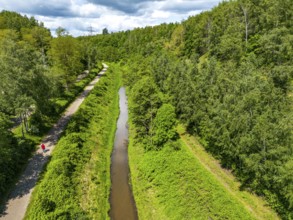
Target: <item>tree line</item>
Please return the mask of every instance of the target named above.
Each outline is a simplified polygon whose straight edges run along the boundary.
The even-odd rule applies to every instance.
[[[239,0],[223,2],[213,9],[191,17],[180,23],[141,28],[107,35],[100,35],[92,37],[103,51],[103,56],[114,61],[118,61],[129,68],[124,75],[124,80],[129,89],[133,105],[130,109],[132,113],[137,135],[144,144],[145,150],[159,150],[170,140],[176,140],[176,136],[168,125],[173,120],[171,115],[166,123],[161,121],[166,115],[170,115],[173,108],[178,119],[187,126],[189,132],[200,137],[201,142],[209,152],[221,161],[222,166],[231,170],[242,183],[242,187],[265,197],[271,206],[285,219],[291,219],[293,211],[293,184],[292,107],[293,47],[292,3],[288,0],[274,1],[270,0],[246,1]],[[158,125],[169,128],[165,130]]]
[[[0,174],[0,179],[5,182],[5,167],[14,167],[3,158],[11,158],[14,148],[19,141],[10,131],[11,124],[10,117],[14,115],[27,115],[31,112],[37,113],[38,121],[54,111],[63,103],[62,97],[72,98],[72,88],[78,73],[86,66],[94,64],[96,58],[113,62],[120,62],[121,66],[128,67],[123,75],[131,102],[130,111],[134,125],[137,143],[142,143],[144,150],[154,152],[169,148],[176,150],[181,147],[175,129],[176,119],[187,126],[189,132],[198,136],[205,148],[221,161],[222,166],[231,169],[242,183],[242,187],[264,197],[283,219],[291,219],[293,211],[293,184],[292,107],[293,15],[293,7],[290,0],[275,1],[271,0],[223,1],[211,11],[203,12],[180,23],[168,24],[88,37],[73,38],[65,31],[61,29],[57,38],[52,38],[47,29],[33,18],[22,17],[18,14],[4,11],[0,15],[1,74],[0,113],[1,145],[1,162],[6,161]],[[43,90],[41,85],[50,87],[46,93],[36,93]],[[44,34],[33,34],[37,30]],[[0,189],[4,189],[6,184],[2,184]],[[12,78],[14,83],[8,86]]]
[[[26,135],[34,135],[41,137],[49,128],[58,115],[62,112],[68,103],[80,92],[82,88],[95,74],[90,73],[87,78],[77,83],[77,77],[85,70],[95,70],[97,61],[96,50],[91,40],[78,39],[71,36],[66,30],[60,27],[57,30],[58,37],[53,38],[50,32],[43,24],[32,17],[23,16],[17,13],[3,10],[0,14],[0,150],[0,189],[1,199],[3,199],[5,194],[12,183],[17,173],[21,170],[32,150],[37,142],[28,139]],[[20,128],[20,132],[11,128],[17,127]]]

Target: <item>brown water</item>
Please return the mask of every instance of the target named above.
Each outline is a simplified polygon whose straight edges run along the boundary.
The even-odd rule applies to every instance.
[[[117,128],[115,136],[115,141],[111,159],[111,180],[112,184],[111,187],[110,200],[111,208],[109,214],[112,220],[138,220],[137,213],[135,203],[132,193],[131,187],[129,183],[129,179],[130,175],[128,161],[128,129],[127,124],[128,116],[127,99],[124,86],[119,91],[119,101],[120,113],[119,118],[117,122]]]

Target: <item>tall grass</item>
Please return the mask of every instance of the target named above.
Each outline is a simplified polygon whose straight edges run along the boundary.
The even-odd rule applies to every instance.
[[[180,134],[181,139],[186,145],[200,163],[215,176],[218,181],[228,190],[230,194],[238,200],[258,219],[273,220],[280,219],[276,212],[271,209],[266,201],[261,197],[257,196],[251,192],[245,190],[241,190],[241,184],[230,171],[222,168],[219,161],[218,161],[211,155],[206,151],[204,147],[199,144],[198,137],[192,136],[186,132],[186,128],[180,124],[178,127],[178,131]]]
[[[224,187],[215,177],[211,172],[206,169],[185,144],[181,139],[172,145],[166,145],[160,150],[145,150],[144,141],[137,138],[135,125],[132,121],[132,112],[130,112],[130,121],[129,158],[132,185],[134,197],[138,211],[139,219],[143,220],[160,219],[176,220],[187,219],[241,219],[243,220],[256,219],[247,208]],[[129,98],[130,106],[133,104]],[[174,144],[179,145],[174,148]]]
[[[133,144],[133,141],[130,141],[130,153],[132,180],[135,198],[140,219],[255,219],[244,206],[227,192],[225,188],[216,180],[214,176],[203,167],[186,148],[182,142],[182,149],[176,151],[172,149],[165,148],[159,151],[155,151],[143,152],[140,146]]]
[[[110,68],[104,77],[102,77],[99,82],[74,116],[66,128],[65,134],[58,143],[52,155],[51,160],[46,169],[33,194],[25,219],[107,219],[109,207],[108,197],[110,189],[110,157],[112,149],[118,114],[118,90],[120,83],[120,77],[118,73]]]
[[[216,160],[209,155],[197,146],[195,146],[194,138],[181,134],[182,137],[180,150],[176,150],[166,147],[158,151],[145,151],[143,144],[138,142],[135,138],[135,126],[130,122],[129,159],[130,163],[132,187],[138,211],[139,219],[143,220],[160,219],[225,219],[278,219],[277,215],[269,209],[261,199],[247,192],[241,192],[235,180],[231,179],[231,174],[225,174],[225,171],[216,164]],[[200,157],[205,157],[201,161],[195,155],[196,153]],[[210,169],[214,172],[220,172],[215,175]],[[219,181],[219,177],[223,181]]]

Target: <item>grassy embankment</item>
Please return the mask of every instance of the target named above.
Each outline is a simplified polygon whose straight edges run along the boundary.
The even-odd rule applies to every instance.
[[[234,197],[245,206],[247,210],[248,210],[258,219],[279,219],[276,213],[270,208],[265,200],[245,190],[240,190],[241,185],[230,171],[222,168],[219,161],[218,161],[209,154],[199,142],[196,137],[192,136],[185,132],[185,128],[182,125],[178,126],[178,131],[182,140],[186,146],[193,154],[198,162],[215,177],[217,181],[221,183],[229,193],[230,195]]]
[[[158,151],[151,151],[145,152],[143,148],[139,143],[135,143],[133,125],[131,125],[131,134],[129,146],[129,156],[131,173],[134,195],[140,219],[214,219],[278,219],[277,215],[268,208],[263,200],[247,192],[239,191],[239,184],[231,174],[221,168],[218,162],[203,150],[194,137],[190,137],[179,129],[181,136],[181,150],[165,149]]]
[[[110,67],[105,76],[102,77],[96,86],[69,123],[64,134],[53,151],[51,160],[47,166],[40,181],[34,191],[25,219],[57,219],[61,218],[68,219],[108,219],[109,202],[108,199],[110,188],[110,157],[112,150],[116,126],[116,121],[119,113],[118,104],[119,99],[117,91],[120,85],[120,78],[119,74],[115,69]]]

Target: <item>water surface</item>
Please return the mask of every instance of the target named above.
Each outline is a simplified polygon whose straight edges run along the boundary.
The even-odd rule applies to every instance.
[[[120,113],[119,118],[117,122],[117,130],[116,130],[114,146],[111,159],[111,187],[110,200],[111,208],[109,213],[112,220],[134,220],[138,219],[137,214],[136,208],[132,193],[131,187],[129,183],[129,177],[130,175],[128,161],[128,129],[127,125],[128,115],[127,99],[124,86],[119,91],[119,101]]]

